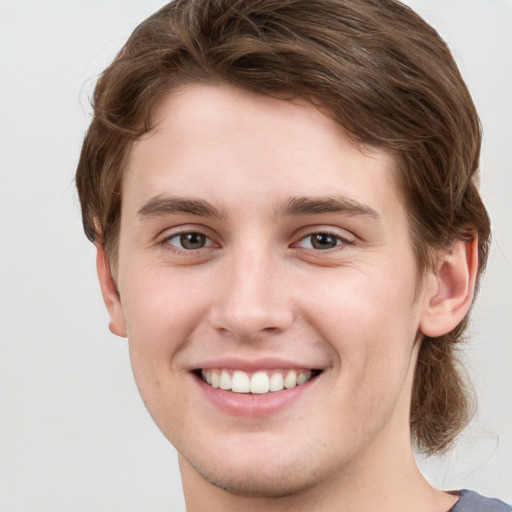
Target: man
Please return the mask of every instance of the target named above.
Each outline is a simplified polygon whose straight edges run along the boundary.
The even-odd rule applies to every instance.
[[[444,451],[471,417],[470,400],[456,368],[455,354],[487,255],[490,234],[489,219],[476,189],[481,133],[475,107],[446,45],[432,28],[406,7],[393,0],[175,0],[140,25],[96,85],[94,117],[84,143],[76,177],[86,234],[98,247],[98,273],[113,333],[128,337],[133,369],[143,400],[160,429],[178,451],[187,511],[283,510],[356,511],[506,511],[511,507],[466,491],[444,492],[430,487],[415,465],[412,444],[429,454]]]

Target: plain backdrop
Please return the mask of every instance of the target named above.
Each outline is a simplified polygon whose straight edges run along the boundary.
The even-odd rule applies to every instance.
[[[110,61],[137,23],[165,3],[157,0],[0,0],[0,512],[86,512],[179,511],[184,507],[175,452],[160,433],[141,404],[131,373],[126,342],[110,334],[95,272],[95,250],[83,235],[73,179],[82,139],[90,118],[90,97],[98,73]],[[485,135],[482,163],[482,192],[493,220],[494,241],[488,269],[474,313],[469,342],[464,359],[473,378],[480,404],[477,416],[449,457],[420,462],[431,481],[444,488],[468,487],[512,502],[512,11],[511,0],[409,0],[409,4],[429,20],[450,45],[473,94],[482,119]]]

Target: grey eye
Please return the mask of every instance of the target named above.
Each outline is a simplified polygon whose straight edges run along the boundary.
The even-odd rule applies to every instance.
[[[206,236],[202,234],[198,233],[189,233],[180,235],[180,243],[184,249],[198,249],[204,247],[206,242]]]
[[[197,250],[212,244],[209,239],[206,235],[196,232],[189,232],[187,233],[183,233],[177,234],[171,237],[166,242],[181,249],[192,250]]]
[[[302,239],[297,245],[304,248],[319,250],[327,250],[332,249],[345,242],[341,237],[328,233],[319,232],[307,236]]]
[[[335,236],[331,235],[327,233],[318,233],[310,236],[311,244],[312,247],[319,250],[324,250],[333,248],[337,246],[339,242],[339,238]]]

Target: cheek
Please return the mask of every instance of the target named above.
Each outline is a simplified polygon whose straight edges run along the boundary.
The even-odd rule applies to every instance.
[[[169,353],[178,349],[193,329],[206,306],[205,295],[188,280],[172,274],[166,269],[147,269],[139,276],[125,281],[126,285],[121,288],[121,298],[127,297],[123,304],[129,339],[136,345],[143,345],[145,350],[152,353]]]
[[[304,300],[305,310],[310,320],[320,325],[324,324],[334,331],[339,329],[351,331],[357,338],[359,333],[364,331],[385,334],[389,329],[410,330],[416,316],[415,309],[415,274],[395,265],[390,268],[377,268],[367,271],[356,268],[341,268],[334,273],[316,274],[313,279],[302,279],[303,287],[300,293]]]
[[[141,395],[148,409],[157,421],[160,407],[159,403],[165,395],[168,401],[180,396],[179,390],[182,383],[179,372],[171,371],[180,359],[180,355],[204,310],[201,293],[183,283],[177,278],[171,278],[162,269],[146,270],[142,272],[132,272],[132,279],[120,280],[123,309],[125,316],[131,363],[135,379]]]
[[[341,371],[342,379],[352,379],[351,388],[362,387],[367,383],[375,382],[377,387],[375,394],[385,393],[386,381],[390,384],[403,378],[409,366],[413,344],[416,338],[419,321],[417,310],[414,304],[415,288],[414,279],[404,278],[415,274],[390,266],[386,271],[364,273],[356,269],[343,269],[339,279],[327,279],[323,286],[319,286],[320,293],[309,290],[307,294],[309,306],[309,315],[308,320],[330,345],[336,355]],[[317,280],[316,284],[323,284]]]
[[[162,269],[145,270],[139,274],[134,272],[131,279],[119,282],[125,285],[121,287],[121,297],[127,297],[123,304],[127,328],[130,358],[134,376],[138,389],[147,409],[164,434],[174,431],[183,417],[183,397],[186,396],[180,371],[171,371],[175,366],[196,322],[196,314],[199,307],[196,294],[191,293],[187,287],[176,279],[170,279]]]
[[[336,432],[341,429],[340,439],[346,439],[346,435],[355,439],[365,439],[384,428],[395,414],[402,418],[408,415],[410,387],[409,376],[414,360],[413,346],[416,334],[413,306],[414,294],[408,292],[409,286],[392,286],[392,280],[355,279],[353,283],[347,277],[344,287],[339,290],[332,289],[321,297],[311,297],[311,302],[315,301],[317,310],[315,329],[330,346],[336,362],[333,370],[332,391],[327,399],[333,420],[332,427]]]

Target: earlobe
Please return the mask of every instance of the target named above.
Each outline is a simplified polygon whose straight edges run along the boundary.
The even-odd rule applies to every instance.
[[[109,328],[111,332],[121,337],[127,337],[125,321],[119,294],[114,280],[111,271],[107,255],[103,246],[97,244],[97,258],[96,260],[98,276],[103,297],[108,312],[110,317]]]
[[[441,253],[437,267],[429,276],[429,283],[425,297],[422,318],[420,324],[420,330],[425,336],[436,337],[446,334],[455,328],[465,316],[469,310],[473,301],[478,265],[478,242],[476,238],[468,242],[461,240],[455,241],[451,247]]]

